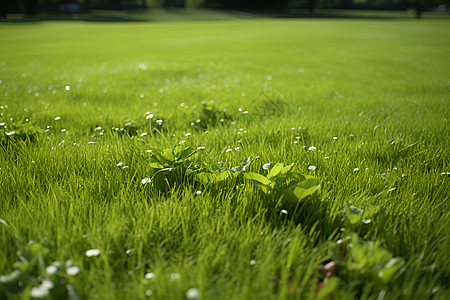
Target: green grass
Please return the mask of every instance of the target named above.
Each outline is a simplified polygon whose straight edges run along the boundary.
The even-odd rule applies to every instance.
[[[143,299],[151,290],[155,299],[184,299],[189,288],[198,288],[201,299],[313,299],[323,278],[317,268],[332,259],[328,246],[354,232],[367,242],[375,241],[392,256],[405,261],[388,282],[377,281],[362,267],[337,266],[338,287],[330,294],[333,299],[366,298],[406,299],[449,298],[450,268],[450,187],[450,128],[448,119],[450,76],[450,35],[446,18],[432,20],[260,19],[215,21],[118,23],[46,22],[27,24],[0,24],[0,123],[4,123],[0,151],[0,218],[8,225],[0,224],[0,275],[13,272],[17,249],[25,249],[29,240],[38,241],[49,250],[43,255],[50,262],[72,260],[82,271],[68,280],[87,299]],[[184,140],[187,147],[206,147],[191,159],[198,164],[234,167],[249,155],[259,156],[248,170],[261,173],[263,163],[294,163],[294,172],[314,176],[322,180],[321,192],[290,207],[263,193],[241,177],[218,186],[202,187],[184,178],[165,193],[140,180],[151,176],[149,148],[170,148]],[[213,101],[217,109],[226,109],[231,122],[213,124],[205,130],[195,129],[202,101]],[[371,223],[353,222],[346,210],[350,204],[370,213]],[[132,137],[114,130],[133,120],[139,134]],[[145,117],[150,112],[163,121],[162,131],[153,131]],[[99,257],[85,257],[86,249],[101,249]],[[26,129],[31,140],[10,139]],[[144,279],[147,272],[156,274],[153,279]],[[7,136],[15,125],[17,133]],[[117,166],[121,162],[129,168]]]

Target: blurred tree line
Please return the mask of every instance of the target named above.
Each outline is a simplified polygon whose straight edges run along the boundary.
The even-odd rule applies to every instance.
[[[409,8],[415,9],[417,13],[416,17],[420,17],[420,12],[441,5],[441,9],[446,10],[450,5],[450,0],[0,0],[0,16],[4,17],[9,13],[18,13],[35,14],[40,11],[53,12],[87,12],[92,9],[110,9],[117,10],[121,9],[162,8],[168,9],[173,8],[183,8],[187,7],[192,8],[199,7],[220,9],[245,10],[292,9],[305,9],[312,13],[317,9],[365,9],[388,10],[405,10]]]

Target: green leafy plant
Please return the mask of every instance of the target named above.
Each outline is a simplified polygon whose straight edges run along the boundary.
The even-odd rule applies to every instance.
[[[185,147],[178,145],[171,148],[160,150],[152,148],[152,155],[150,159],[151,177],[149,180],[143,180],[143,184],[148,182],[161,191],[167,191],[172,187],[188,182],[193,182],[193,176],[200,171],[200,166],[193,161],[193,157],[197,152],[197,150],[190,147]]]
[[[221,110],[216,107],[213,101],[208,102],[203,102],[200,109],[196,110],[192,113],[194,120],[190,124],[196,128],[202,129],[202,130],[222,124],[227,124],[231,121],[232,117],[227,113],[225,109]]]
[[[350,225],[355,225],[363,223],[364,224],[368,224],[372,223],[372,219],[380,210],[380,206],[376,205],[369,206],[364,209],[363,209],[347,204],[345,207],[345,213],[346,219]]]
[[[31,122],[15,122],[7,125],[7,122],[0,122],[1,126],[0,127],[0,144],[6,145],[6,144],[20,140],[23,141],[28,141],[33,142],[37,141],[42,132],[42,130],[36,126]]]
[[[198,182],[204,186],[208,187],[222,183],[227,182],[233,181],[233,184],[237,180],[244,171],[254,162],[254,156],[249,156],[242,161],[238,166],[233,167],[230,169],[225,168],[221,168],[216,165],[213,165],[206,169],[206,171],[199,172],[195,177]]]
[[[360,238],[356,233],[352,233],[336,243],[329,243],[329,252],[333,260],[339,267],[339,276],[355,278],[365,277],[383,283],[389,282],[400,270],[404,264],[404,259],[400,257],[395,257],[387,250],[380,246],[380,243],[376,241],[366,241]]]
[[[46,257],[50,250],[42,244],[34,241],[30,241],[27,246],[17,251],[19,260],[15,265],[15,269],[11,274],[0,276],[0,298],[4,298],[3,296],[10,298],[24,298],[63,299],[74,300],[81,299],[77,291],[70,282],[70,277],[78,274],[81,270],[77,266],[73,266],[71,261],[62,262],[56,261],[47,265]]]
[[[244,174],[245,178],[260,189],[265,195],[273,195],[276,197],[281,197],[286,203],[295,204],[306,197],[310,196],[319,191],[321,186],[320,180],[315,177],[307,175],[299,175],[295,177],[292,168],[295,164],[285,165],[281,163],[277,163],[272,167],[265,165],[267,169],[271,168],[266,176],[258,173],[250,172]]]

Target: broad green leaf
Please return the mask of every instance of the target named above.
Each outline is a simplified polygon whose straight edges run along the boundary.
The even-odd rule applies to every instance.
[[[277,184],[281,183],[282,182],[287,178],[285,177],[280,177],[276,179],[275,182]]]
[[[225,180],[231,177],[231,175],[229,171],[226,170],[218,173],[214,173],[215,177],[215,181],[218,182],[224,181]]]
[[[404,265],[404,261],[402,258],[396,257],[391,259],[390,259],[388,263],[385,265],[383,269],[378,272],[378,277],[384,282],[389,282],[395,273]]]
[[[167,164],[172,164],[173,160],[173,155],[170,149],[166,149],[162,151],[158,150],[159,149],[152,148],[152,154],[153,152],[152,159],[153,160],[155,160],[162,165]]]
[[[196,180],[202,184],[202,185],[215,184],[223,181],[231,177],[229,171],[221,171],[223,172],[212,173],[204,172],[196,174]]]
[[[270,180],[274,178],[283,170],[284,166],[282,163],[278,163],[272,167],[268,175],[267,176],[268,179]]]
[[[149,166],[152,168],[157,169],[161,169],[165,167],[163,166],[158,162],[151,162]]]
[[[211,173],[204,172],[196,174],[196,179],[200,184],[205,185],[211,184],[213,180],[212,178],[212,174]]]
[[[25,286],[28,282],[30,278],[29,279],[29,275],[19,270],[14,270],[13,272],[7,275],[4,275],[0,276],[0,288],[7,294],[12,295],[20,293]],[[22,284],[18,283],[21,282]]]
[[[186,148],[181,145],[177,145],[173,147],[172,150],[173,156],[176,157],[177,155],[178,154]]]
[[[364,211],[358,207],[352,206],[351,205],[346,207],[346,215],[349,222],[353,225],[358,223],[361,222]]]
[[[164,149],[161,154],[162,154],[162,158],[166,160],[166,161],[173,162],[174,160],[174,155],[172,150],[170,149]]]
[[[331,294],[338,288],[340,281],[338,277],[332,276],[334,277],[330,277],[326,283],[322,288],[317,294],[317,298],[320,299],[320,298],[324,298]]]
[[[314,194],[315,192],[320,191],[320,180],[312,176],[306,176],[305,175],[306,179],[293,185],[289,187],[287,191],[290,191],[296,197],[298,201],[301,200],[306,197]]]
[[[266,186],[270,184],[271,183],[269,179],[262,175],[257,173],[250,172],[244,174],[245,178],[249,180],[251,182],[256,185],[264,185]]]
[[[370,206],[365,208],[364,210],[363,217],[367,219],[372,218],[380,211],[380,205],[372,205]]]
[[[188,147],[183,150],[175,154],[175,160],[176,160],[180,161],[188,158],[195,154],[198,151],[193,148],[189,147]]]
[[[284,167],[283,168],[280,172],[280,175],[284,175],[288,173],[292,168],[294,165],[293,163],[289,165]]]

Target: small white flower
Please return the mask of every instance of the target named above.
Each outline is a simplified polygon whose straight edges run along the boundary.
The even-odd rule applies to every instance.
[[[272,163],[268,162],[270,163],[263,164],[262,168],[265,170],[269,170],[270,164]]]
[[[128,169],[130,167],[128,166],[123,166],[123,169]]]
[[[199,190],[197,191],[196,192],[197,195],[201,195],[202,193],[203,192]]]
[[[90,249],[86,251],[85,254],[88,257],[92,257],[100,255],[100,251],[101,253],[100,249]]]
[[[66,132],[66,129],[61,129],[61,132]]]
[[[153,279],[155,276],[155,274],[151,272],[146,274],[145,273],[145,278],[148,279]]]
[[[189,299],[198,299],[200,296],[200,291],[196,288],[190,288],[186,293],[186,297]]]
[[[200,146],[196,149],[199,150],[203,150],[206,148],[204,146]]]
[[[361,169],[357,168],[353,168],[355,169],[352,171],[357,172]]]
[[[51,265],[46,267],[46,272],[48,275],[52,275],[56,273],[58,269],[55,265]]]
[[[121,167],[125,164],[123,162],[119,162],[116,166],[119,167]]]
[[[171,273],[170,277],[173,281],[174,280],[180,279],[181,276],[180,273]]]
[[[147,296],[151,296],[153,293],[153,291],[149,289],[148,288],[145,292],[146,297]]]
[[[227,153],[232,151],[232,149],[227,149],[226,151]]]
[[[67,267],[66,271],[69,276],[73,276],[77,275],[80,271],[80,268],[77,266],[73,266],[68,268]]]
[[[316,166],[311,165],[308,167],[309,168],[307,169],[312,171],[316,169]]]
[[[49,290],[43,287],[39,286],[37,287],[33,287],[30,291],[30,296],[33,298],[46,298],[48,295],[49,297]]]
[[[151,114],[151,113],[147,115],[146,118],[146,119],[150,119],[154,117],[154,114]]]
[[[333,140],[337,140],[337,137],[333,137]]]
[[[58,116],[53,119],[55,120],[60,120],[62,118]]]
[[[163,120],[159,119],[160,120],[156,120],[156,123],[160,125],[163,123]]]
[[[282,212],[280,213],[287,215],[288,213],[288,211],[284,209],[280,211]]]
[[[148,133],[144,132],[139,135],[142,137],[148,135],[146,134]]]
[[[7,132],[6,135],[10,136],[15,134],[15,131],[10,131],[12,132]]]
[[[141,180],[142,185],[143,184],[150,183],[151,181],[151,179],[149,178],[145,178]]]
[[[256,260],[252,259],[250,262],[251,265],[255,265],[256,264]]]
[[[187,137],[191,135],[191,133],[186,133],[185,136]]]
[[[43,280],[40,286],[41,288],[46,289],[52,289],[54,287],[54,283],[48,280]]]
[[[66,85],[65,88],[66,91],[69,91],[70,90],[70,86]]]
[[[308,151],[312,151],[316,150],[316,147],[312,146],[311,145],[308,149]]]

